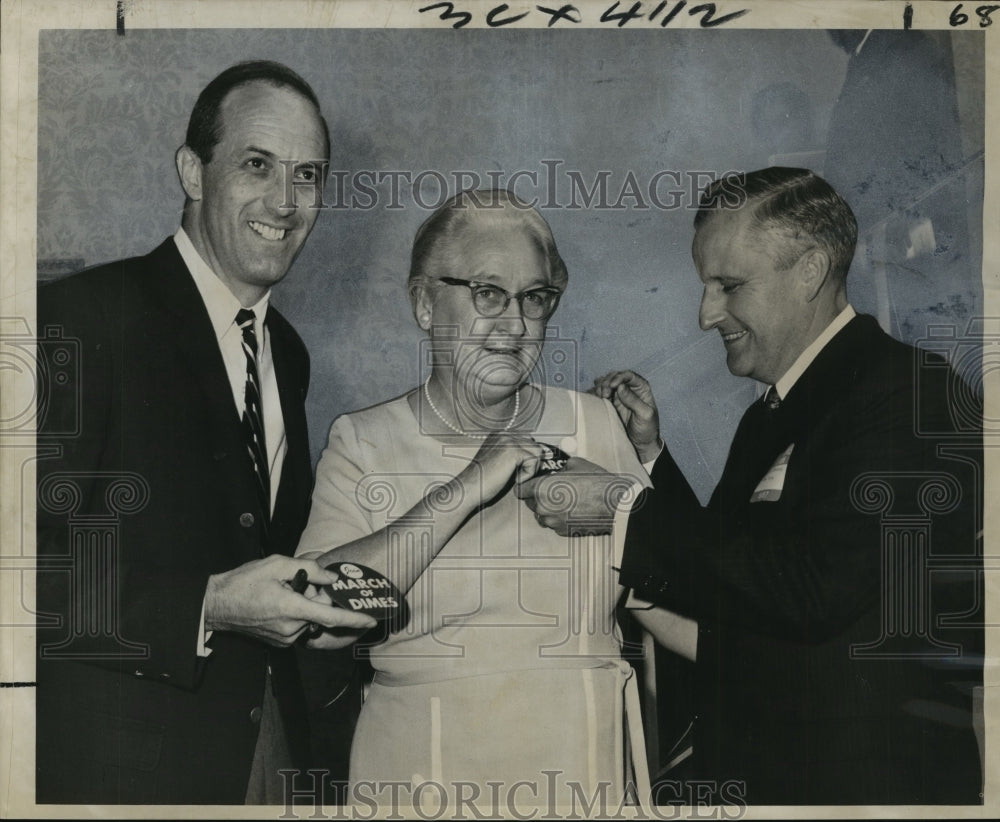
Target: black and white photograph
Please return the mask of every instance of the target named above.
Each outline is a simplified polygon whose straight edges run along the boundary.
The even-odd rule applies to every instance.
[[[583,1],[572,3],[57,0],[4,3],[0,33],[0,727],[0,816],[486,819],[995,816],[996,760],[996,457],[1000,310],[996,291],[1000,210],[995,162],[1000,6],[949,2]]]

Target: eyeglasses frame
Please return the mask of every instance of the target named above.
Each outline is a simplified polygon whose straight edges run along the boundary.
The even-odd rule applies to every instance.
[[[547,321],[555,312],[563,292],[554,286],[542,286],[528,289],[513,294],[501,287],[493,283],[449,277],[438,277],[437,281],[446,285],[463,286],[469,288],[473,306],[477,313],[482,317],[493,318],[501,316],[508,308],[512,300],[517,300],[521,316],[527,319]],[[524,310],[523,298],[527,295],[536,292],[543,292],[556,295],[551,310],[546,314],[540,317],[528,317]],[[485,314],[477,307],[475,299],[475,291],[476,287],[487,287],[492,288],[504,295],[504,303],[500,311],[495,314]]]

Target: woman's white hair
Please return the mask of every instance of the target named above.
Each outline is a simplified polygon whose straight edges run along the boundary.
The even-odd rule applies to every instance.
[[[416,233],[411,254],[411,263],[407,286],[411,301],[415,309],[418,295],[433,284],[446,271],[455,271],[454,261],[457,255],[453,238],[474,222],[477,226],[502,227],[524,232],[539,249],[547,263],[550,282],[557,288],[564,289],[568,281],[568,270],[558,251],[549,225],[536,209],[504,189],[464,190],[448,199],[422,224]]]

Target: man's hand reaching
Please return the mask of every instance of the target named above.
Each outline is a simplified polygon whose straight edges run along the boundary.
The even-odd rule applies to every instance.
[[[563,536],[579,534],[601,534],[610,533],[619,503],[633,484],[633,480],[610,473],[583,458],[572,457],[562,470],[523,482],[515,486],[515,493],[533,511],[537,522]]]
[[[611,400],[642,463],[648,463],[655,459],[663,448],[663,443],[660,438],[658,410],[651,388],[646,380],[634,372],[626,370],[611,372],[595,380],[591,393],[601,398]]]
[[[331,606],[319,592],[319,586],[329,585],[338,579],[337,574],[321,567],[315,560],[272,555],[265,558],[249,562],[230,571],[209,577],[205,599],[205,628],[210,631],[233,631],[249,635],[274,646],[290,646],[311,624],[327,629],[349,629],[348,638],[340,644],[347,644],[355,635],[374,626],[377,622],[369,616]],[[308,574],[309,588],[303,593],[294,592],[290,583],[301,568]],[[320,647],[340,647],[324,643]]]

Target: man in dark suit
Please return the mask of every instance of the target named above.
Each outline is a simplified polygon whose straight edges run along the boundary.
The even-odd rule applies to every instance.
[[[744,800],[753,804],[980,803],[982,778],[973,721],[973,688],[982,682],[981,552],[976,542],[981,520],[981,405],[941,357],[896,342],[847,303],[846,280],[856,241],[856,223],[848,206],[826,182],[807,170],[771,168],[715,183],[705,191],[695,220],[694,261],[704,287],[699,324],[720,332],[730,371],[770,386],[747,411],[735,435],[725,468],[707,507],[702,507],[659,438],[657,410],[648,383],[633,372],[615,372],[596,381],[596,394],[613,400],[643,461],[651,465],[651,485],[629,513],[619,580],[638,597],[696,621],[696,717],[690,775],[714,784],[716,801]],[[534,480],[520,490],[543,525],[571,530],[574,517],[613,518],[606,474],[577,460],[560,474]],[[551,501],[554,482],[575,484],[579,498],[573,512],[560,511]]]
[[[148,255],[103,265],[39,290],[38,321],[44,348],[65,340],[78,350],[78,378],[43,393],[40,410],[38,482],[37,803],[263,803],[283,800],[278,768],[304,765],[304,706],[290,645],[312,624],[341,629],[365,629],[373,621],[323,604],[314,588],[337,578],[314,563],[291,559],[310,507],[311,473],[304,405],[309,376],[308,353],[295,331],[268,302],[271,287],[284,277],[315,223],[329,138],[314,92],[299,76],[281,64],[257,61],[229,68],[202,90],[176,164],[186,198],[180,230]],[[351,637],[320,637],[326,648]]]

